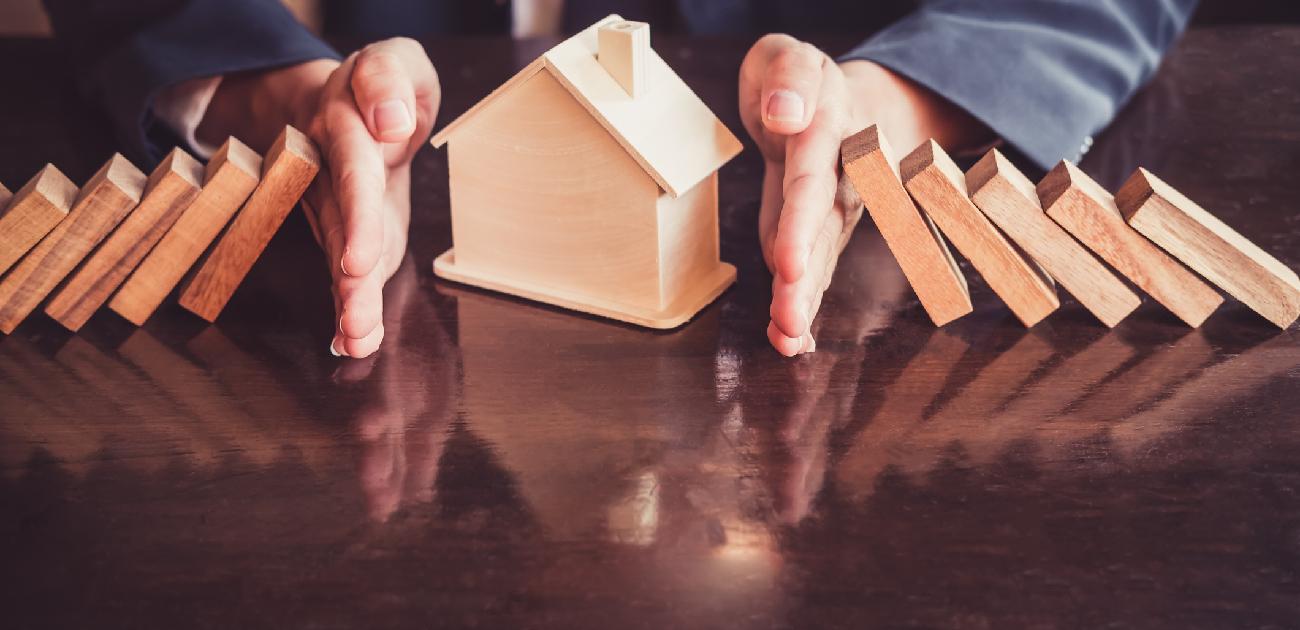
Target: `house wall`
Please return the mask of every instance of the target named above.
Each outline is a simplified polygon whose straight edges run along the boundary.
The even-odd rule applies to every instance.
[[[683,292],[688,290],[701,280],[715,273],[720,260],[719,245],[717,173],[715,172],[675,200],[665,193],[658,198],[659,242],[660,257],[665,262],[661,266],[661,304],[667,306]]]
[[[658,307],[660,298],[656,207],[659,191],[655,182],[547,71],[542,70],[465,122],[449,141],[450,187],[453,232],[457,266],[544,289],[548,287],[644,307]]]

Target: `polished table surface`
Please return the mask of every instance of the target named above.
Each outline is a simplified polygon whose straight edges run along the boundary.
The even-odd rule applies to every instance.
[[[410,254],[386,292],[388,339],[377,358],[337,360],[326,352],[332,331],[327,275],[302,218],[288,222],[216,325],[208,326],[171,304],[138,330],[105,311],[74,337],[40,315],[0,342],[0,627],[719,627],[1296,627],[1300,622],[1300,339],[1229,301],[1199,330],[1188,329],[1150,300],[1114,331],[1103,328],[1074,301],[1028,332],[973,274],[975,313],[939,330],[930,324],[868,220],[848,248],[820,319],[818,352],[792,361],[778,356],[764,340],[769,284],[754,235],[762,164],[752,147],[722,170],[723,255],[740,269],[740,283],[688,325],[669,333],[639,330],[446,283],[431,276],[430,260],[450,245],[445,152],[427,149],[417,157]],[[1193,31],[1082,162],[1112,191],[1140,163],[1163,176],[1295,269],[1300,262],[1300,28],[1223,28]],[[0,39],[0,179],[14,188],[48,160],[83,181],[115,147],[99,115],[78,101],[51,43]],[[428,42],[445,86],[444,124],[541,51],[543,44],[482,39]],[[656,47],[738,134],[734,75],[746,42],[660,38]]]

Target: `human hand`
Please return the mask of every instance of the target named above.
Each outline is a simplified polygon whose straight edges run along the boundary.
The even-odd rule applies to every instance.
[[[933,92],[870,61],[851,61],[839,65],[816,47],[785,35],[766,35],[753,46],[742,63],[739,81],[739,101],[742,121],[764,157],[765,167],[759,223],[760,240],[765,260],[774,277],[768,336],[773,346],[786,357],[816,350],[812,326],[841,253],[861,216],[862,203],[840,171],[839,145],[847,136],[872,124],[879,124],[894,146],[909,151],[931,136],[947,147],[962,148],[991,140],[991,133],[970,115]]]
[[[411,39],[397,38],[371,44],[341,62],[319,60],[280,69],[225,77],[198,131],[199,138],[215,144],[232,134],[265,150],[283,125],[289,123],[304,131],[317,143],[326,159],[320,174],[303,200],[311,226],[325,253],[331,275],[337,327],[329,350],[337,355],[361,358],[376,352],[384,336],[382,289],[403,259],[410,218],[410,161],[430,134],[442,96],[436,72],[422,47]]]

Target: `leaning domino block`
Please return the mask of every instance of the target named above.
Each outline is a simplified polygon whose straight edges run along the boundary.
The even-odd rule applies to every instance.
[[[938,327],[973,311],[967,284],[943,238],[930,220],[918,210],[902,184],[892,149],[878,127],[873,125],[845,140],[841,147],[844,170],[928,315]]]
[[[137,207],[55,294],[44,310],[47,314],[71,331],[78,331],[102,305],[198,195],[203,166],[182,149],[175,149],[154,171],[148,180],[143,199]]]
[[[1300,317],[1300,280],[1296,273],[1182,194],[1144,169],[1139,168],[1118,191],[1115,200],[1119,210],[1133,228],[1210,281],[1279,327],[1286,329]]]
[[[319,151],[308,137],[292,127],[286,127],[268,153],[263,165],[262,180],[180,296],[180,305],[210,322],[215,320],[273,236],[314,179],[320,167]]]
[[[1049,280],[1019,254],[1006,239],[968,198],[964,174],[935,141],[928,140],[902,160],[901,169],[906,189],[957,248],[983,276],[992,289],[1027,327],[1034,325],[1059,307],[1059,301]]]
[[[0,191],[0,197],[10,197],[0,200],[0,231],[0,275],[2,275],[54,228],[68,213],[76,197],[77,186],[52,165],[47,165],[16,194],[9,196],[7,190]]]
[[[146,182],[146,176],[119,154],[115,154],[81,190],[76,201],[66,217],[32,249],[0,284],[0,332],[11,333],[76,266],[139,202]]]
[[[1192,327],[1198,327],[1224,300],[1219,294],[1125,223],[1112,196],[1098,184],[1071,163],[1062,160],[1035,188],[1049,216],[1110,265]]]
[[[136,325],[143,325],[238,211],[258,184],[262,165],[262,157],[235,138],[229,138],[207,164],[201,191],[162,239],[148,254],[109,302],[109,308]]]
[[[1108,327],[1114,327],[1141,304],[1140,298],[1084,248],[1044,213],[1033,183],[994,148],[966,173],[967,187],[975,204],[1014,242],[1058,281],[1086,308]]]

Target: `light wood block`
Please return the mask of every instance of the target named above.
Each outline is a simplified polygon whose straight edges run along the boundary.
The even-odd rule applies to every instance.
[[[54,228],[58,223],[66,217],[76,197],[77,186],[52,165],[47,165],[16,194],[12,195],[0,186],[0,242],[0,275],[2,275]]]
[[[1050,217],[1117,271],[1126,277],[1190,326],[1197,327],[1222,303],[1223,297],[1125,223],[1112,196],[1093,180],[1071,163],[1062,160],[1036,187],[1042,206]]]
[[[1050,279],[1046,277],[1032,264],[1024,259],[968,197],[964,175],[952,159],[931,139],[920,146],[903,160],[900,168],[906,189],[956,247],[984,277],[991,288],[1002,299],[1025,326],[1031,327],[1060,306]]]
[[[261,181],[181,294],[180,305],[210,322],[216,319],[260,255],[318,173],[320,166],[320,152],[306,135],[292,127],[286,127],[275,142],[264,161]]]
[[[137,207],[54,295],[45,308],[45,313],[71,331],[78,331],[103,304],[199,194],[204,166],[182,149],[177,148],[153,171],[147,183],[143,199]]]
[[[203,188],[158,243],[131,274],[109,302],[109,308],[136,325],[143,325],[235,215],[259,183],[262,164],[262,157],[235,138],[229,138],[206,167]]]
[[[0,332],[11,333],[76,266],[140,201],[148,177],[120,155],[115,154],[81,190],[67,217],[39,242],[0,284]]]
[[[1141,298],[1044,213],[1033,183],[994,148],[966,173],[966,183],[972,199],[980,210],[1012,241],[1040,265],[1106,326],[1114,327],[1141,304]]]
[[[1132,227],[1189,267],[1279,327],[1286,329],[1300,317],[1300,280],[1295,272],[1178,191],[1144,169],[1139,168],[1120,189],[1115,198],[1118,209]]]
[[[598,30],[598,60],[600,64],[633,99],[645,94],[648,86],[647,81],[648,74],[647,59],[650,53],[650,27],[647,23],[630,21],[617,21],[601,25]]]
[[[841,149],[844,170],[928,315],[938,327],[973,311],[968,286],[945,241],[929,218],[919,211],[903,186],[892,149],[877,126],[873,125],[844,140]]]

